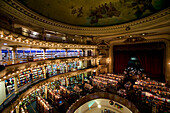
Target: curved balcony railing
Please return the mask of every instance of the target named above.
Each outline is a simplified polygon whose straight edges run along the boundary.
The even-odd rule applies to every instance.
[[[95,92],[95,93],[84,96],[78,100],[73,104],[70,106],[67,112],[68,113],[74,113],[76,110],[77,109],[82,105],[87,102],[95,99],[101,99],[99,98],[109,99],[117,102],[125,106],[130,109],[133,113],[139,113],[139,111],[134,104],[130,102],[126,99],[114,94],[103,92]]]
[[[92,70],[97,68],[97,66],[92,66],[88,67],[84,69],[80,69],[76,71],[64,73],[63,75],[63,73],[55,75],[52,76],[47,79],[43,78],[44,79],[40,79],[31,83],[25,85],[17,89],[19,90],[15,91],[12,93],[1,103],[0,108],[0,112],[2,112],[6,113],[10,112],[11,108],[9,107],[16,108],[14,107],[15,105],[13,104],[19,103],[21,98],[22,98],[22,97],[27,95],[27,92],[25,92],[31,88],[32,88],[32,90],[35,89],[41,85],[46,83],[50,81],[54,81],[57,78],[64,77],[62,76],[69,75],[73,75],[71,74],[75,75],[75,73],[83,73],[87,71],[87,73],[90,69],[92,72]]]
[[[84,41],[74,40],[62,40],[62,36],[56,36],[56,34],[50,34],[50,36],[45,36],[46,34],[44,33],[43,35],[42,32],[39,32],[39,35],[32,35],[31,32],[26,35],[23,34],[25,33],[21,30],[18,30],[18,28],[8,28],[0,25],[1,28],[7,30],[9,31],[7,32],[11,32],[21,36],[26,37],[24,38],[36,39],[40,41],[45,41],[58,43],[71,44],[76,44],[91,45],[95,45],[97,44],[93,41],[92,41],[88,43]],[[77,37],[73,35],[72,34],[70,38],[74,36],[75,37]],[[30,31],[32,30],[27,30]],[[53,32],[55,32],[54,30]]]
[[[58,57],[54,58],[52,57],[46,58],[48,57],[45,58],[39,57],[21,58],[12,59],[0,60],[0,65],[7,66],[16,64],[20,64],[24,63],[37,61],[50,60],[62,59],[73,58],[77,58],[92,57],[97,57],[95,56],[75,56],[71,57]]]

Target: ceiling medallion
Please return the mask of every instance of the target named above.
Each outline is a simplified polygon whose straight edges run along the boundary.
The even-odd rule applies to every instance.
[[[126,31],[129,31],[131,29],[128,25],[126,28]]]

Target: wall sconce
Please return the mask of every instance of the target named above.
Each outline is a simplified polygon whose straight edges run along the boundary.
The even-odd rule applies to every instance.
[[[107,57],[106,62],[109,63],[110,61],[109,57],[108,59]]]

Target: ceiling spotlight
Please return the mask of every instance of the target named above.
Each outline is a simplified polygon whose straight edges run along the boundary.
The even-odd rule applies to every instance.
[[[1,39],[3,36],[4,35],[1,35]]]
[[[132,35],[129,36],[132,37]]]
[[[144,33],[141,35],[146,35]]]
[[[4,43],[4,45],[7,45],[7,43]]]
[[[37,35],[38,33],[37,32],[33,32],[33,35]]]
[[[98,108],[101,108],[101,105],[98,105]]]

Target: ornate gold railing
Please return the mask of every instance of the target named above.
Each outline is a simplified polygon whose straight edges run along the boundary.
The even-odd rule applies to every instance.
[[[114,94],[103,92],[95,92],[95,93],[84,96],[78,100],[73,104],[70,106],[67,112],[68,113],[74,113],[76,110],[77,109],[82,105],[87,102],[92,100],[101,98],[108,99],[115,101],[125,106],[130,109],[133,113],[139,113],[139,111],[134,104],[130,102],[126,99]]]

